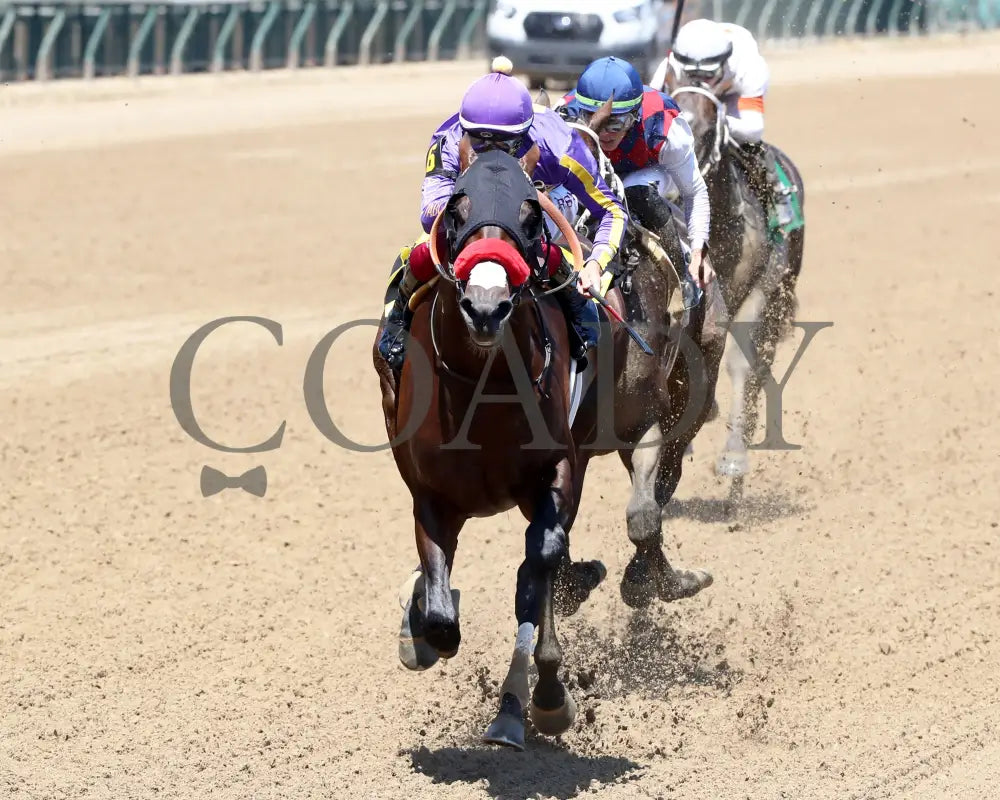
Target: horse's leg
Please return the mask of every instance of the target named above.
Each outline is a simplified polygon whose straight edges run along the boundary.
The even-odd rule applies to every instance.
[[[518,626],[513,654],[506,678],[500,688],[500,698],[499,711],[483,736],[486,742],[514,747],[519,750],[524,750],[524,711],[530,703],[529,666],[538,616],[537,589],[534,571],[526,558],[518,569],[515,602],[515,609]]]
[[[731,329],[730,337],[740,336],[740,342],[731,341],[725,355],[726,369],[732,385],[732,403],[728,425],[729,432],[724,450],[717,463],[717,472],[720,476],[733,478],[735,490],[749,470],[749,462],[745,427],[746,419],[749,375],[757,360],[754,337],[749,334],[760,322],[765,303],[765,296],[759,287],[754,287],[736,314],[734,321],[735,335]]]
[[[787,326],[794,318],[795,308],[794,283],[795,276],[790,268],[784,274],[780,285],[766,299],[761,315],[761,324],[754,333],[752,340],[756,358],[746,383],[744,436],[747,447],[753,438],[759,419],[759,396],[764,382],[769,374],[775,358],[778,344]]]
[[[655,444],[663,437],[660,426],[654,423],[643,435],[635,448],[620,454],[630,472],[632,492],[626,511],[628,537],[636,548],[636,552],[624,572],[620,586],[620,592],[624,602],[634,608],[646,607],[652,600],[656,591],[649,568],[649,550],[658,548],[661,540],[661,507],[656,503],[654,491],[654,479],[662,445]]]
[[[418,566],[402,585],[399,592],[399,599],[403,612],[399,636],[398,653],[400,661],[408,670],[421,671],[429,668],[438,662],[439,656],[436,650],[426,642],[423,614],[426,592],[422,567]]]
[[[712,575],[703,570],[686,570],[672,567],[663,552],[662,511],[670,499],[680,479],[684,453],[688,438],[653,446],[661,437],[661,424],[654,424],[641,439],[638,447],[631,454],[629,466],[632,476],[633,494],[627,509],[628,535],[637,550],[625,570],[621,583],[621,595],[625,603],[634,608],[647,607],[655,595],[666,602],[692,596],[713,583]]]
[[[459,533],[464,523],[464,518],[428,499],[417,497],[414,502],[416,541],[424,577],[423,633],[427,643],[435,650],[440,657],[449,658],[456,654],[461,639],[456,598],[450,587],[450,576]]]
[[[568,458],[557,465],[555,478],[538,503],[533,518],[526,531],[526,564],[531,577],[531,591],[537,606],[538,642],[534,652],[534,658],[539,677],[532,696],[530,711],[532,720],[537,730],[546,735],[560,735],[572,725],[576,712],[575,704],[558,677],[558,670],[562,662],[562,651],[556,635],[554,615],[554,578],[561,561],[568,557],[568,542],[564,526],[572,512],[573,490],[573,470]]]
[[[573,476],[573,502],[564,525],[567,536],[567,556],[560,563],[555,578],[554,587],[556,612],[563,616],[572,616],[588,598],[593,590],[602,583],[608,573],[604,565],[600,560],[572,561],[569,549],[569,537],[578,512],[583,490],[584,478],[589,460],[589,454],[582,450],[577,453],[577,461]]]

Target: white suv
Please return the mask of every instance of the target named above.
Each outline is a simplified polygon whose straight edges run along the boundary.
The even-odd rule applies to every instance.
[[[540,88],[546,78],[574,81],[591,61],[604,56],[617,56],[631,62],[645,79],[665,54],[672,6],[662,0],[497,0],[486,27],[490,56],[504,55],[512,60],[516,72],[527,75],[532,88]]]

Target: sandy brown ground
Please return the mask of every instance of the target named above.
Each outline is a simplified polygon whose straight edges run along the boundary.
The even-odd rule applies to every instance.
[[[742,518],[725,518],[725,488],[708,470],[725,435],[721,420],[702,432],[667,520],[669,554],[678,563],[711,569],[716,583],[699,597],[634,618],[616,589],[631,550],[623,528],[628,478],[611,457],[593,465],[574,539],[575,556],[604,558],[610,580],[561,632],[571,673],[593,671],[593,686],[572,689],[582,709],[575,729],[555,743],[532,736],[523,755],[480,746],[514,635],[512,596],[524,525],[516,513],[467,526],[454,579],[463,592],[463,643],[457,658],[419,675],[398,665],[396,588],[415,560],[408,500],[389,453],[347,453],[313,427],[302,399],[303,369],[318,338],[341,322],[378,316],[385,275],[397,247],[413,236],[424,144],[481,64],[274,78],[257,85],[238,80],[86,90],[3,89],[0,268],[0,798],[570,798],[599,791],[602,798],[936,798],[997,796],[1000,644],[1000,464],[997,426],[1000,171],[997,40],[971,39],[934,49],[909,43],[779,53],[768,108],[769,136],[797,159],[808,185],[808,234],[799,319],[835,323],[816,337],[785,392],[785,434],[802,450],[756,454]],[[185,436],[171,412],[167,381],[174,354],[194,328],[217,316],[266,316],[283,324],[282,347],[258,327],[233,325],[215,334],[201,351],[193,377],[195,408],[207,432],[230,445],[257,443],[287,421],[281,449],[256,456],[213,453]],[[326,386],[333,419],[355,440],[384,440],[367,326],[344,335],[330,357]],[[271,482],[264,500],[234,491],[202,499],[197,474],[206,462],[232,473],[265,463]],[[955,62],[962,75],[926,74]]]

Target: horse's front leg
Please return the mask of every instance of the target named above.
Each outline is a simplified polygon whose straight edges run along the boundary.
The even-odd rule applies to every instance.
[[[538,581],[535,568],[525,559],[518,570],[515,600],[515,609],[518,626],[513,654],[506,678],[500,688],[500,700],[499,711],[483,736],[486,742],[514,747],[523,751],[525,737],[524,712],[530,701],[529,667],[539,615]]]
[[[422,588],[418,582],[411,598],[411,606],[415,602],[422,613],[409,615],[411,620],[415,618],[420,627],[420,631],[411,631],[415,639],[422,638],[440,657],[449,658],[456,654],[461,640],[456,594],[450,588],[450,576],[459,533],[465,520],[462,516],[425,497],[417,496],[414,501],[414,510],[416,541],[423,575]]]
[[[564,526],[569,519],[574,498],[573,467],[567,457],[558,464],[552,485],[542,494],[526,533],[526,561],[532,577],[534,601],[537,609],[538,641],[533,654],[539,677],[533,693],[530,711],[532,720],[538,732],[553,736],[561,734],[571,726],[575,718],[576,705],[558,678],[558,670],[562,662],[562,651],[556,635],[554,613],[554,587],[555,577],[562,561],[568,557],[568,539]]]
[[[680,479],[683,456],[683,442],[662,442],[661,425],[654,423],[643,436],[635,449],[629,453],[621,452],[632,477],[632,496],[626,510],[628,535],[637,550],[625,569],[620,586],[621,597],[626,604],[634,608],[647,607],[655,596],[666,602],[692,596],[712,584],[712,576],[704,570],[674,569],[663,552],[662,513]]]
[[[730,341],[725,357],[727,370],[732,386],[732,405],[728,424],[729,432],[724,451],[717,461],[717,473],[722,477],[733,479],[733,493],[738,494],[745,476],[749,470],[749,459],[747,449],[747,404],[751,393],[748,383],[752,373],[756,368],[757,357],[756,348],[751,332],[759,325],[766,299],[759,288],[754,288],[744,302],[736,316],[730,337],[740,337],[741,341]]]

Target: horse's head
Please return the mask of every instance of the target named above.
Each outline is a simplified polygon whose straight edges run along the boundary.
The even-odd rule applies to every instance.
[[[681,115],[691,128],[695,141],[695,151],[698,162],[706,173],[720,161],[727,134],[725,109],[721,102],[709,88],[697,83],[674,87],[672,95],[681,111]]]
[[[521,294],[538,269],[537,262],[543,226],[542,209],[536,189],[515,157],[499,150],[480,152],[458,179],[443,214],[443,218],[460,309],[472,339],[479,347],[496,347],[501,341],[505,327],[519,301]]]

